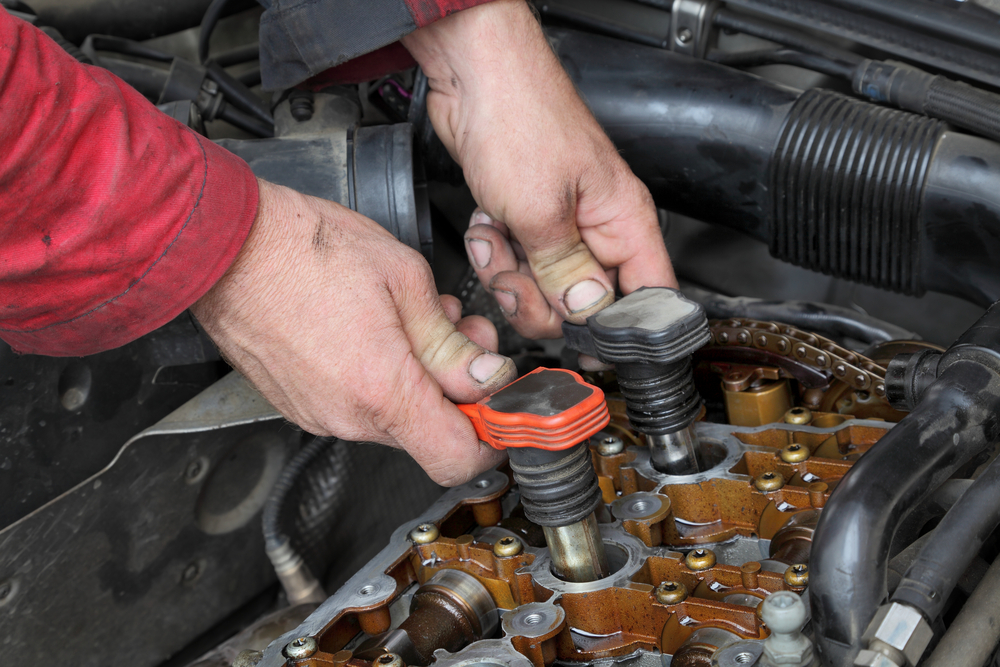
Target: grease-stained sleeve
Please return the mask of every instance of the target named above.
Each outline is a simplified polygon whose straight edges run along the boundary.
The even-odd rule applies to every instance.
[[[455,12],[485,3],[490,0],[259,0],[266,9],[261,19],[260,36],[262,83],[265,90],[277,90],[297,85],[330,69],[362,56],[390,46],[409,33]],[[391,49],[383,53],[387,59],[398,58],[398,51]],[[345,80],[349,77],[330,76],[330,80]]]
[[[102,68],[80,64],[40,31],[0,10],[0,337],[19,352],[76,357],[120,346],[171,320],[201,296],[223,275],[241,248],[257,213],[258,182],[243,161],[163,114],[132,88]]]

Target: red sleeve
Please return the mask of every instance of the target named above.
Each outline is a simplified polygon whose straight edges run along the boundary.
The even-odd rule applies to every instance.
[[[122,345],[171,320],[201,296],[222,276],[240,249],[257,214],[257,182],[244,162],[163,114],[129,86],[105,70],[78,63],[40,31],[0,10],[0,337],[20,352],[64,356],[86,355]]]

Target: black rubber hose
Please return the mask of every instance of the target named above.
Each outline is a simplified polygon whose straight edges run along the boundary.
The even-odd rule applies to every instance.
[[[729,297],[698,287],[684,284],[683,289],[685,296],[701,304],[710,319],[747,318],[766,321],[775,321],[838,338],[846,337],[869,344],[894,340],[919,340],[920,336],[914,332],[845,307],[822,303],[798,301],[770,301],[747,297]]]
[[[940,614],[962,575],[976,557],[987,538],[1000,524],[1000,460],[995,459],[980,475],[942,519],[935,531],[935,538],[927,543],[909,568],[892,596],[892,600],[914,606],[932,623]]]
[[[175,56],[134,41],[116,36],[95,34],[87,36],[81,47],[85,52],[103,51],[117,53],[164,63],[171,63]]]
[[[126,82],[144,96],[154,101],[158,100],[166,85],[169,71],[142,64],[111,57],[101,57],[97,64],[107,69]]]
[[[227,67],[259,59],[259,43],[254,43],[228,51],[212,59],[216,63],[223,67]]]
[[[237,79],[228,74],[218,63],[211,62],[206,67],[207,75],[218,84],[220,90],[228,101],[244,112],[252,116],[265,125],[273,126],[273,118],[264,103],[251,91]]]
[[[940,76],[936,76],[930,86],[926,100],[925,111],[928,115],[946,120],[954,124],[995,140],[1000,140],[1000,95],[977,89],[967,84],[950,80]]]
[[[715,26],[727,30],[739,32],[777,43],[804,52],[818,55],[828,60],[856,65],[864,61],[863,57],[846,50],[841,49],[819,39],[781,27],[767,21],[719,9],[713,20]]]
[[[227,103],[223,103],[217,113],[217,117],[237,127],[262,138],[269,138],[274,136],[274,129],[273,124],[266,124]]]
[[[731,53],[712,51],[705,56],[707,60],[731,67],[746,68],[778,64],[792,65],[798,67],[840,78],[850,80],[854,74],[855,68],[853,64],[835,60],[814,54],[788,49],[764,49],[752,51]]]
[[[725,224],[769,244],[772,256],[821,273],[916,296],[933,289],[987,306],[1000,296],[1000,273],[995,269],[1000,245],[1000,143],[951,131],[943,122],[823,90],[798,91],[731,68],[665,51],[564,29],[549,29],[546,33],[574,83],[627,162],[663,208],[707,222]]]
[[[955,125],[994,140],[1000,140],[1000,95],[975,88],[967,84],[955,81],[906,65],[877,61],[866,60],[856,68],[852,78],[852,86],[855,92],[879,102],[888,102],[900,108],[944,120]]]
[[[229,0],[213,0],[205,12],[200,25],[198,48],[198,54],[201,65],[205,65],[208,61],[209,55],[210,38],[213,32],[226,7]]]
[[[944,354],[938,378],[927,390],[917,406],[850,469],[825,507],[814,535],[810,561],[810,589],[813,625],[820,656],[825,665],[849,665],[860,648],[863,633],[886,595],[887,563],[893,538],[906,516],[968,460],[994,443],[1000,435],[1000,372],[1000,305],[995,305]]]
[[[928,0],[833,0],[829,3],[857,13],[860,22],[864,15],[881,18],[895,25],[906,26],[923,33],[933,35],[940,35],[961,44],[967,44],[996,53],[1000,53],[1000,41],[997,36],[997,25],[962,13],[955,8],[949,8]]]

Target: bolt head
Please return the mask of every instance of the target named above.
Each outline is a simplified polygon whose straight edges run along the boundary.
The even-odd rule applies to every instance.
[[[599,439],[597,447],[598,453],[602,456],[611,456],[619,454],[624,450],[624,442],[620,437],[614,436],[609,436]]]
[[[677,40],[683,44],[687,44],[691,42],[693,38],[693,32],[688,28],[684,27],[679,30],[677,34]]]
[[[774,471],[768,471],[758,476],[754,481],[755,488],[762,492],[767,493],[779,490],[784,486],[785,481],[781,473]]]
[[[503,558],[516,556],[522,552],[523,546],[521,542],[518,538],[510,536],[505,536],[496,541],[494,545],[494,555]]]
[[[688,589],[683,583],[675,581],[664,581],[659,584],[655,590],[655,596],[658,603],[666,605],[673,605],[684,601],[688,596]]]
[[[392,653],[385,653],[372,662],[373,667],[406,667],[402,659],[399,655]]]
[[[803,588],[808,585],[809,575],[808,564],[792,564],[784,573],[784,580],[787,585],[793,588]]]
[[[812,413],[808,408],[802,407],[793,407],[785,413],[784,419],[785,423],[796,425],[806,425],[812,421]]]
[[[437,526],[431,523],[427,523],[419,525],[410,532],[409,537],[416,544],[428,544],[437,540],[440,536],[440,532]]]
[[[787,463],[799,463],[808,459],[811,453],[807,446],[798,443],[794,443],[780,450],[780,458]]]
[[[716,556],[712,550],[704,548],[698,548],[689,552],[685,557],[685,564],[690,570],[697,571],[705,570],[714,566],[717,561]]]
[[[314,638],[306,636],[295,639],[286,645],[284,652],[288,658],[295,659],[304,659],[312,656],[317,652],[318,648],[317,642]]]

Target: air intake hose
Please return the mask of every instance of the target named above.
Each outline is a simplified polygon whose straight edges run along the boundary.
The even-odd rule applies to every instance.
[[[1000,273],[994,269],[1000,249],[1000,143],[951,131],[944,123],[915,114],[890,109],[824,90],[799,91],[737,70],[661,50],[568,30],[554,29],[547,32],[560,59],[597,118],[635,172],[646,183],[660,206],[701,220],[730,226],[768,244],[773,256],[818,272],[916,296],[930,290],[952,294],[986,306],[1000,297]]]

